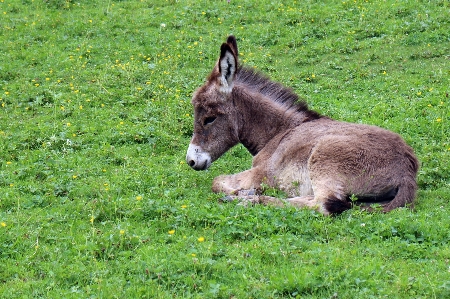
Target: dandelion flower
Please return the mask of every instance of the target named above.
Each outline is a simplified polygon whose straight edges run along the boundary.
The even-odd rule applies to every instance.
[[[187,207],[187,205],[182,205],[181,207],[182,209],[186,209]]]
[[[142,196],[138,195],[140,196],[136,196],[136,200],[140,201],[141,199],[142,201]]]
[[[175,232],[175,230],[170,230],[167,232],[171,235],[173,235]]]
[[[196,240],[198,240],[198,242],[204,242],[205,240],[205,238],[204,237],[200,237]]]
[[[119,231],[122,236],[125,232],[126,231],[122,229]]]
[[[4,222],[1,222],[0,224],[2,227],[6,227],[8,225]]]

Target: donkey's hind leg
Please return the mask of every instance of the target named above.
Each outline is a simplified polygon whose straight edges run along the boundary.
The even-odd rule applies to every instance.
[[[316,210],[322,212],[320,209],[320,206],[313,195],[309,196],[305,196],[289,198],[286,201],[291,205],[297,208],[304,208],[304,207]]]

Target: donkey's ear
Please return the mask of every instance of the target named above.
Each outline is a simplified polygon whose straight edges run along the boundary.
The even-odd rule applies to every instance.
[[[228,44],[232,47],[234,54],[235,52],[236,58],[238,55],[238,50],[236,38],[232,35],[230,35],[227,39],[227,44]]]
[[[234,79],[238,65],[237,54],[237,46],[235,38],[231,36],[226,40],[231,42],[222,44],[219,62],[220,83],[220,87],[221,91],[223,91],[227,93],[231,92]]]

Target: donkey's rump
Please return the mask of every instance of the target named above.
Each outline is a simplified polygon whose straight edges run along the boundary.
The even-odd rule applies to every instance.
[[[401,137],[397,134],[378,127],[340,122],[329,120],[317,120],[305,127],[306,133],[301,130],[295,130],[293,134],[300,145],[296,145],[291,142],[289,147],[293,150],[300,148],[302,153],[306,151],[303,145],[313,143],[306,166],[309,175],[305,175],[304,167],[299,167],[298,181],[302,182],[305,177],[309,178],[313,193],[304,193],[304,184],[294,183],[298,186],[297,195],[292,193],[292,188],[286,190],[287,181],[297,182],[291,178],[281,183],[283,176],[279,175],[280,187],[293,196],[301,196],[314,195],[319,202],[349,201],[351,197],[357,198],[359,203],[379,203],[386,206],[390,206],[397,196],[401,187],[402,191],[407,183],[410,194],[415,192],[415,187],[409,183],[415,182],[415,175],[418,165],[410,147],[405,144]],[[413,201],[398,198],[396,203],[392,204],[396,206],[404,205]],[[317,137],[313,132],[315,126],[326,127],[326,131],[322,129]],[[279,148],[283,148],[285,144],[281,143]],[[297,162],[300,155],[295,155]],[[316,139],[316,143],[309,142]]]

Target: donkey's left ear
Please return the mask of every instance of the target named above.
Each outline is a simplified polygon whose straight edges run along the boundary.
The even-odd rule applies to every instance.
[[[237,45],[236,40],[233,36],[229,36],[226,43],[222,44],[219,62],[220,84],[221,91],[228,93],[232,91],[233,83],[238,66],[237,49]]]
[[[229,44],[233,50],[233,51],[237,57],[238,55],[238,51],[237,42],[236,38],[232,35],[230,35],[227,39],[227,44]]]

